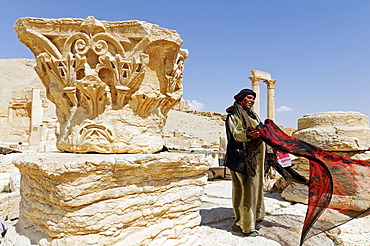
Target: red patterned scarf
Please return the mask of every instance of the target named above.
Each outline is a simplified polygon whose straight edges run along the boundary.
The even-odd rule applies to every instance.
[[[310,168],[309,189],[308,206],[301,236],[300,245],[307,239],[320,233],[334,228],[355,218],[370,214],[370,162],[362,161],[338,156],[325,151],[308,143],[287,135],[270,120],[266,120],[264,125],[261,124],[258,128],[262,139],[269,145],[278,150],[307,158],[309,160]]]

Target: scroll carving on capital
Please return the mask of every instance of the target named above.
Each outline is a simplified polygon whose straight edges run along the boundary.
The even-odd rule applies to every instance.
[[[184,67],[184,62],[188,55],[188,51],[180,48],[182,41],[176,31],[170,30],[142,21],[128,21],[116,22],[100,21],[91,16],[85,19],[46,19],[25,17],[18,20],[14,26],[20,41],[30,48],[36,58],[37,65],[35,69],[46,89],[47,96],[56,106],[56,111],[60,127],[60,133],[57,140],[57,146],[59,150],[70,152],[127,153],[153,153],[163,148],[163,141],[161,135],[168,111],[181,100],[182,92],[182,74]]]

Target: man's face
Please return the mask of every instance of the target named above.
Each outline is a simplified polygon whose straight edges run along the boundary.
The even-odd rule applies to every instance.
[[[255,97],[252,95],[248,95],[242,100],[241,104],[242,102],[242,107],[247,110],[250,110],[253,106],[255,102]]]

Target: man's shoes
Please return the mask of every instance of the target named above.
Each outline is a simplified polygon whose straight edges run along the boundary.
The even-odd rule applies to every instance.
[[[259,235],[257,231],[253,231],[253,232],[248,233],[244,233],[242,234],[246,237],[255,237]]]
[[[258,223],[255,224],[255,229],[258,230],[259,230],[263,227]]]
[[[257,231],[254,231],[247,233],[242,232],[242,230],[238,225],[234,224],[232,226],[232,231],[238,233],[239,233],[246,237],[255,237],[259,235]],[[259,230],[261,227],[257,222],[256,226],[256,230]]]
[[[242,233],[242,231],[240,227],[235,224],[232,226],[232,231],[239,233]]]

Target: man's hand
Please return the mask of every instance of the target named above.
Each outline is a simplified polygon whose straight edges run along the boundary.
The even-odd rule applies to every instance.
[[[252,139],[259,138],[260,136],[260,134],[256,129],[252,128],[248,128],[247,131],[247,136],[248,136]]]

